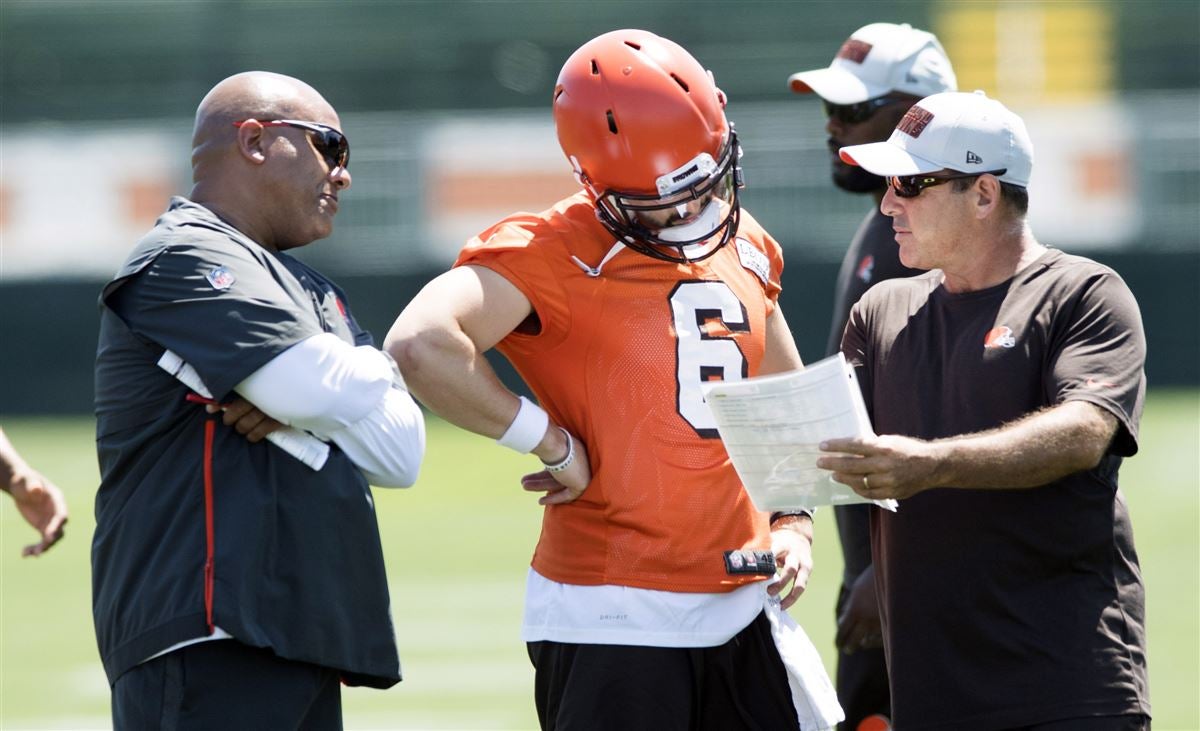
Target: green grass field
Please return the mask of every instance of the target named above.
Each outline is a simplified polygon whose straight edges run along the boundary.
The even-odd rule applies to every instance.
[[[516,480],[536,463],[437,421],[430,422],[428,457],[418,486],[406,491],[376,491],[392,589],[394,615],[406,681],[388,692],[349,689],[344,696],[346,727],[352,729],[536,729],[531,697],[532,672],[518,636],[524,578],[541,517],[534,498],[522,492]],[[0,499],[0,729],[89,729],[109,727],[108,690],[98,658],[91,623],[89,553],[93,527],[92,500],[98,479],[90,418],[4,419],[4,428],[19,449],[66,492],[72,511],[65,540],[40,559],[20,559],[20,549],[33,535],[6,499]],[[1148,597],[1151,681],[1155,731],[1200,729],[1197,695],[1200,670],[1200,391],[1160,390],[1152,393],[1142,422],[1141,453],[1125,464],[1121,480],[1132,512]],[[792,611],[820,649],[832,674],[833,603],[841,567],[831,512],[818,513],[817,567],[807,593]],[[452,571],[426,561],[431,549],[458,557]]]

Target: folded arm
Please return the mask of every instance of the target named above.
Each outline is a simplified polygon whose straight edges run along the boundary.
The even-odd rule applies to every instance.
[[[365,475],[370,483],[382,487],[409,486],[416,481],[425,445],[424,420],[420,410],[407,391],[403,380],[390,357],[380,350],[366,346],[353,347],[330,333],[309,336],[268,362],[236,386],[235,391],[267,415],[284,424],[300,428],[337,445]]]

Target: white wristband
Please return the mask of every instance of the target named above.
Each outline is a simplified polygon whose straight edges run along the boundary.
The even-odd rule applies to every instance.
[[[497,440],[498,444],[508,447],[522,454],[526,454],[532,451],[543,439],[549,425],[549,417],[545,411],[522,395],[519,408],[515,417],[503,435]]]

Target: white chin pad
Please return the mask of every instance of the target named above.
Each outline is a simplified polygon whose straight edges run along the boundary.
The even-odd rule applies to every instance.
[[[700,213],[689,222],[665,228],[657,232],[658,238],[670,242],[685,242],[705,238],[715,232],[720,223],[721,209],[720,202],[715,199],[710,201]]]

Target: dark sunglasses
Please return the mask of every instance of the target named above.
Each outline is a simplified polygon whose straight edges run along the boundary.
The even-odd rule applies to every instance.
[[[998,176],[1005,174],[1006,168],[976,173],[964,173],[933,176],[925,175],[903,176],[891,176],[886,178],[888,184],[899,198],[916,198],[924,189],[942,184],[952,180],[959,179],[972,178],[987,174]]]
[[[823,100],[824,109],[828,118],[834,119],[845,124],[857,124],[867,121],[882,107],[901,101],[917,101],[916,98],[889,95],[885,95],[857,103],[842,105]]]
[[[295,120],[258,121],[264,127],[274,127],[285,126],[303,129],[310,133],[310,137],[316,150],[323,158],[331,169],[338,167],[347,168],[350,154],[348,139],[342,132],[330,126],[319,123]],[[233,123],[235,127],[240,127],[249,120],[244,120]]]

